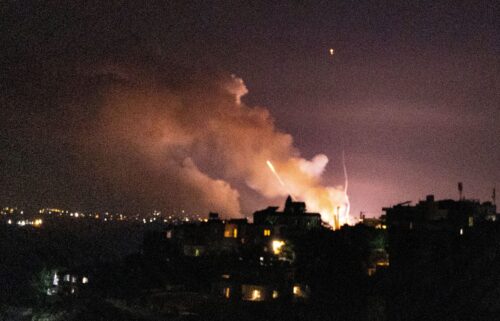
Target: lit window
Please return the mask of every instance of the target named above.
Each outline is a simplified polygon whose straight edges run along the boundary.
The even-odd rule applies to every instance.
[[[304,298],[306,297],[306,293],[305,293],[303,288],[299,285],[295,285],[294,287],[293,285],[293,293],[294,297],[299,298]]]
[[[57,273],[58,272],[54,273],[53,280],[53,285],[56,286],[59,284],[59,278],[57,274]]]
[[[255,288],[252,292],[251,300],[256,301],[261,299],[261,291],[256,289]]]
[[[278,298],[279,294],[277,290],[273,290],[272,294],[272,298],[274,299]]]
[[[233,237],[236,238],[237,238],[238,234],[238,230],[235,228],[233,231]]]
[[[264,229],[264,236],[270,236],[271,234],[271,230],[269,229]]]
[[[87,284],[88,282],[88,278],[87,277],[83,277],[82,280],[82,284]]]
[[[224,297],[228,299],[230,298],[230,288],[228,287],[227,286],[224,290]]]
[[[199,249],[195,249],[194,257],[195,256],[197,257],[200,256],[200,250]]]
[[[68,274],[67,273],[64,277],[64,281],[67,282],[71,281],[70,280],[70,275]]]

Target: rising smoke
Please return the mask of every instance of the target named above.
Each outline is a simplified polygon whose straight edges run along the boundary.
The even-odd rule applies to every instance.
[[[324,185],[321,178],[329,159],[321,153],[309,160],[301,158],[290,135],[277,130],[267,109],[247,106],[241,99],[248,91],[242,79],[232,76],[219,76],[209,79],[203,77],[177,83],[148,78],[121,71],[113,75],[120,80],[107,87],[101,94],[96,125],[84,134],[84,144],[94,153],[101,154],[99,161],[108,162],[107,166],[99,165],[102,174],[121,184],[135,185],[141,191],[138,196],[174,199],[189,210],[206,211],[218,211],[226,216],[237,217],[242,215],[240,208],[240,194],[233,182],[242,183],[264,197],[273,198],[289,194],[306,202],[309,210],[320,212],[324,221],[335,227],[348,221],[348,198],[343,188]],[[268,160],[273,163],[282,180],[281,184],[268,168]]]

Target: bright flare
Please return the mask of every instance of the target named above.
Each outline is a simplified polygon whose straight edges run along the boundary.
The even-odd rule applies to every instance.
[[[285,186],[285,184],[284,183],[276,171],[272,163],[268,160],[266,161],[267,165],[275,176],[279,182],[284,188]]]
[[[281,240],[273,240],[272,242],[272,246],[273,252],[275,255],[279,255],[281,253],[282,249],[282,248],[285,244],[285,242]]]

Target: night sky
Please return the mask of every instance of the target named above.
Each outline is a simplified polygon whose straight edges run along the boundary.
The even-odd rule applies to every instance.
[[[13,1],[0,4],[0,185],[0,206],[56,206],[82,210],[144,211],[156,208],[207,212],[212,209],[231,211],[234,207],[220,205],[228,198],[238,199],[243,215],[270,204],[280,205],[284,197],[264,190],[261,174],[274,179],[263,163],[262,174],[253,166],[236,166],[253,160],[251,151],[238,154],[239,160],[221,150],[221,145],[238,152],[238,142],[259,150],[268,129],[273,133],[263,155],[275,155],[278,163],[290,155],[310,159],[321,153],[330,159],[321,179],[324,185],[343,186],[342,150],[345,154],[352,216],[364,210],[369,216],[380,215],[382,207],[409,200],[416,201],[432,193],[439,198],[458,198],[457,183],[463,181],[465,197],[490,200],[493,186],[500,186],[500,5],[498,1],[394,1],[338,1],[292,2],[277,4],[242,1],[205,1],[168,5],[163,1],[81,1],[46,4],[41,1]],[[228,96],[220,89],[241,77],[249,93],[240,98],[249,109],[234,121],[247,126],[253,110],[268,110],[275,123],[264,119],[261,131],[254,141],[238,129],[234,140],[211,133],[203,138],[207,118],[232,114]],[[181,128],[167,145],[162,145],[165,125]],[[291,150],[274,145],[287,140],[283,133],[294,138]],[[218,202],[211,203],[201,185],[211,190]],[[168,117],[160,106],[181,104],[181,108],[168,107]]]

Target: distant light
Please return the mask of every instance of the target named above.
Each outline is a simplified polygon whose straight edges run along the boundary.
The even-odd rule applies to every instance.
[[[272,298],[274,299],[278,298],[279,294],[277,290],[273,290],[272,294]]]
[[[285,244],[285,242],[281,240],[274,240],[272,241],[272,245],[273,253],[277,255],[278,255],[282,252],[282,248]]]
[[[59,278],[57,274],[57,272],[55,272],[53,278],[53,282],[52,282],[54,286],[57,286],[59,283]]]
[[[304,294],[301,287],[298,285],[294,285],[293,288],[293,295],[296,297],[303,297],[304,295]]]
[[[8,224],[12,224],[12,220],[10,218],[7,222]]]
[[[82,279],[82,284],[87,284],[88,282],[88,278],[84,276]]]
[[[335,49],[331,48],[329,50],[330,55],[333,56],[335,53]]]
[[[460,230],[460,235],[463,235],[464,231],[462,227]]]
[[[256,289],[255,288],[252,292],[251,300],[256,301],[261,299],[261,291]]]

